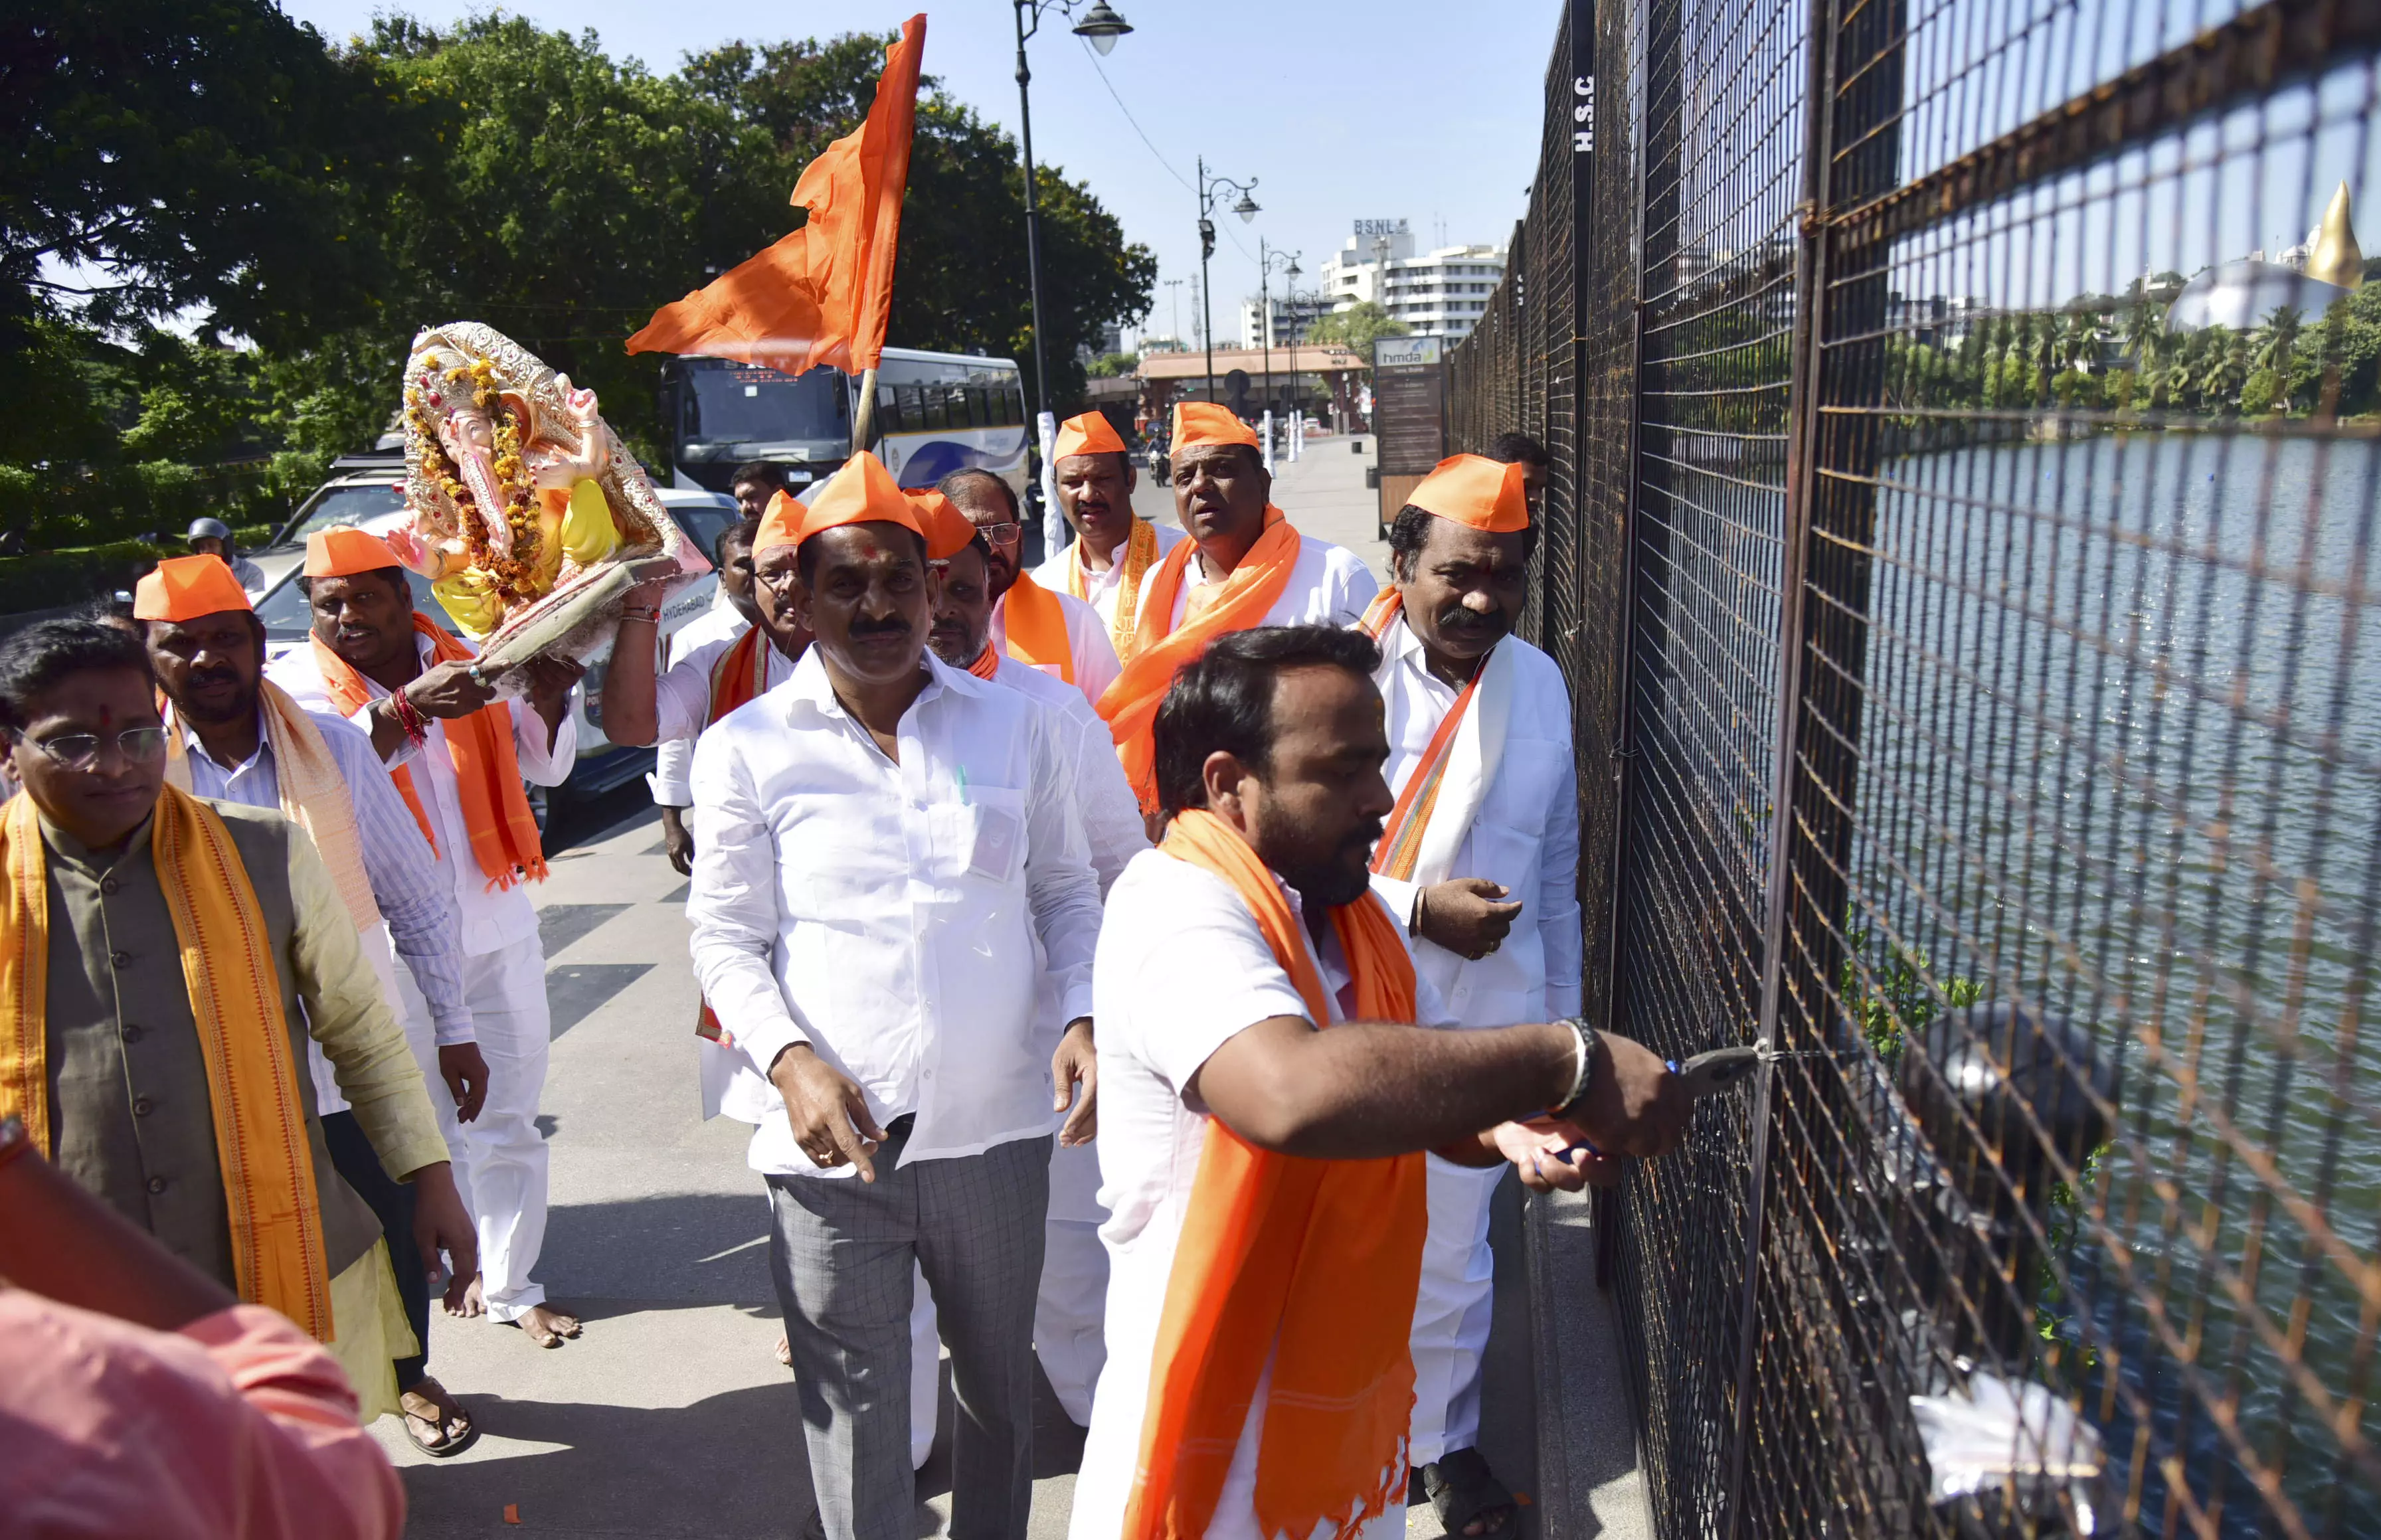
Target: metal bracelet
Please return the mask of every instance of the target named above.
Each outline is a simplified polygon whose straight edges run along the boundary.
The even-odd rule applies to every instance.
[[[1577,1057],[1573,1082],[1569,1093],[1556,1109],[1556,1117],[1567,1117],[1584,1096],[1589,1087],[1598,1034],[1596,1029],[1579,1017],[1562,1020],[1559,1024],[1571,1028],[1577,1035]]]

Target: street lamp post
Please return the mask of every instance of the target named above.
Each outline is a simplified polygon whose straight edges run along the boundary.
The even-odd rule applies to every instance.
[[[1038,201],[1030,126],[1030,72],[1025,43],[1036,33],[1044,12],[1055,5],[1066,17],[1073,18],[1076,0],[1013,0],[1017,37],[1016,77],[1020,92],[1020,141],[1023,166],[1030,300],[1035,366],[1038,446],[1041,450],[1045,543],[1049,540],[1048,525],[1057,516],[1049,458],[1055,436],[1055,419],[1049,409],[1039,258]],[[1103,0],[1095,0],[1072,30],[1105,55],[1131,27]]]
[[[1199,231],[1202,243],[1202,316],[1206,352],[1206,399],[1215,401],[1215,380],[1213,363],[1212,303],[1208,269],[1215,244],[1215,230],[1212,216],[1215,205],[1227,189],[1239,195],[1231,211],[1247,223],[1260,211],[1251,194],[1258,179],[1252,177],[1244,183],[1227,177],[1212,177],[1205,171],[1203,154],[1198,160]]]
[[[1261,238],[1260,273],[1261,276],[1260,311],[1261,343],[1264,348],[1264,408],[1269,413],[1273,405],[1270,357],[1271,334],[1273,329],[1269,296],[1269,280],[1276,263],[1287,263],[1286,275],[1294,278],[1300,272],[1296,254],[1273,249]]]

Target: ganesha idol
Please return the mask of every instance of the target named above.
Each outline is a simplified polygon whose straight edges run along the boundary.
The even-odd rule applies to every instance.
[[[408,507],[412,521],[387,536],[400,561],[431,581],[433,593],[456,624],[482,644],[482,668],[492,676],[541,654],[568,654],[584,661],[610,639],[628,591],[654,581],[674,591],[710,569],[663,507],[645,472],[598,413],[596,398],[495,329],[468,321],[425,329],[414,339],[403,381]]]

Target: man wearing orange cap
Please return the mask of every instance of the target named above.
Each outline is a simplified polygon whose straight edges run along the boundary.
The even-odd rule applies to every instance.
[[[201,798],[277,811],[306,830],[330,873],[425,1080],[442,1082],[464,1122],[476,1117],[489,1074],[475,1040],[453,897],[426,842],[363,732],[336,715],[303,711],[283,690],[262,678],[265,632],[238,579],[213,556],[169,558],[138,585],[134,611],[165,707],[168,782]],[[318,1045],[309,1042],[308,1059],[326,1142],[339,1172],[379,1216],[418,1351],[395,1360],[395,1384],[413,1442],[436,1458],[459,1452],[477,1434],[469,1413],[426,1372],[429,1291],[411,1234],[414,1204],[409,1189],[387,1179]],[[407,1010],[391,948],[405,959],[427,1014],[418,1019]]]
[[[1526,593],[1526,568],[1536,538],[1527,498],[1527,466],[1463,454],[1444,460],[1414,490],[1389,532],[1393,580],[1362,621],[1382,650],[1374,679],[1386,711],[1388,782],[1397,798],[1374,856],[1374,887],[1415,936],[1415,965],[1463,1028],[1571,1017],[1581,1009],[1581,930],[1576,890],[1579,834],[1569,699],[1557,665],[1512,631]],[[1411,1343],[1416,1380],[1410,1457],[1448,1534],[1491,1534],[1511,1524],[1514,1498],[1477,1453],[1481,1360],[1490,1325],[1492,1263],[1486,1231],[1501,1170],[1471,1168],[1430,1155],[1426,1174],[1430,1218]]]
[[[801,522],[765,520],[754,552],[759,580],[814,633],[789,682],[729,714],[701,737],[694,760],[696,862],[687,908],[698,979],[724,1030],[770,1082],[775,1103],[748,1155],[767,1179],[774,1217],[771,1266],[788,1326],[814,1488],[829,1540],[899,1534],[914,1514],[908,1427],[912,1278],[922,1267],[937,1303],[963,1413],[954,1460],[953,1522],[961,1533],[1022,1534],[1030,1510],[1033,1318],[1059,1075],[1073,1081],[1090,1052],[1089,986],[1101,902],[1050,715],[926,652],[937,592],[920,515],[873,455],[860,452],[820,491]],[[1064,1032],[1054,1059],[1034,1011],[1038,972],[1058,978]]]
[[[1253,431],[1221,405],[1186,401],[1175,407],[1171,474],[1178,519],[1191,536],[1153,567],[1142,583],[1130,660],[1117,682],[1096,703],[1111,727],[1120,757],[1145,815],[1158,812],[1150,727],[1175,674],[1221,634],[1259,626],[1355,623],[1378,589],[1361,559],[1340,547],[1300,534],[1269,498],[1271,483]]]
[[[1054,481],[1061,509],[1078,538],[1036,568],[1032,576],[1044,588],[1089,602],[1110,629],[1110,640],[1120,659],[1129,658],[1135,636],[1140,590],[1148,571],[1186,537],[1178,527],[1156,525],[1135,515],[1130,500],[1138,477],[1124,443],[1103,413],[1093,410],[1067,420],[1059,428],[1053,457]]]
[[[522,884],[544,876],[545,860],[522,784],[560,785],[575,763],[576,737],[570,703],[578,666],[546,657],[524,666],[525,698],[507,704],[475,671],[476,649],[415,609],[409,577],[385,542],[358,528],[339,527],[310,534],[301,582],[313,616],[311,642],[277,659],[267,674],[303,706],[334,712],[367,730],[435,855],[458,908],[477,1040],[491,1072],[481,1113],[469,1126],[454,1122],[451,1101],[433,1090],[479,1229],[482,1278],[465,1301],[465,1311],[519,1327],[541,1347],[556,1347],[580,1329],[575,1318],[549,1308],[531,1273],[543,1241],[548,1154],[536,1122],[551,1034],[537,916]],[[653,608],[632,603],[624,612],[623,638],[641,628],[643,651],[653,651]],[[639,650],[634,643],[617,648],[616,675]]]
[[[1411,956],[1402,923],[1372,889],[1368,856],[1392,807],[1374,643],[1345,628],[1252,628],[1221,636],[1175,680],[1154,727],[1166,835],[1130,863],[1107,898],[1093,987],[1101,1031],[1101,1164],[1111,1264],[1105,1368],[1073,1496],[1072,1540],[1177,1535],[1219,1540],[1402,1535],[1415,1379],[1409,1344],[1428,1220],[1423,1151],[1490,1167],[1510,1161],[1534,1189],[1578,1189],[1587,1175],[1563,1156],[1578,1143],[1651,1157],[1678,1142],[1690,1106],[1685,1086],[1644,1047],[1572,1020],[1461,1033]]]
[[[929,519],[929,555],[945,565],[930,646],[943,661],[1008,687],[1053,711],[1059,738],[1069,748],[1073,782],[1071,800],[1081,813],[1103,897],[1130,859],[1148,846],[1142,818],[1119,768],[1105,726],[1079,693],[1042,673],[997,652],[988,639],[994,606],[987,572],[991,553],[981,534],[954,510],[946,515],[954,528],[944,537]],[[1035,1351],[1061,1405],[1076,1424],[1088,1425],[1093,1392],[1105,1359],[1102,1326],[1107,1274],[1105,1253],[1096,1232],[1107,1215],[1098,1204],[1099,1165],[1089,1137],[1088,1096],[1082,1124],[1070,1118],[1053,1154],[1044,1261],[1034,1324]],[[1054,1050],[1063,1021],[1056,979],[1045,970],[1035,1012]],[[1086,1083],[1095,1083],[1096,1069],[1085,1057]],[[913,1452],[918,1414],[913,1385]],[[919,1335],[931,1348],[931,1326]]]
[[[1042,586],[1019,565],[1023,525],[1015,493],[1002,478],[983,470],[967,469],[946,475],[936,487],[983,536],[992,554],[990,580],[995,605],[991,631],[994,645],[1002,652],[1076,688],[1088,703],[1095,703],[1119,672],[1118,660],[1105,623],[1088,602]]]

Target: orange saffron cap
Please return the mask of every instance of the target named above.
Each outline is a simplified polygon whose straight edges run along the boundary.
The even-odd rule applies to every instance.
[[[1106,417],[1099,411],[1088,411],[1067,420],[1059,425],[1053,452],[1053,461],[1073,456],[1127,452],[1125,444]]]
[[[1508,464],[1475,455],[1460,454],[1441,460],[1407,497],[1407,503],[1438,516],[1491,533],[1513,533],[1526,529],[1532,524],[1524,483],[1525,467],[1519,463]]]
[[[945,563],[964,548],[976,537],[975,526],[945,495],[931,489],[909,489],[904,494],[920,518],[926,542],[928,560]]]
[[[341,526],[313,532],[308,535],[303,573],[309,578],[337,578],[404,565],[386,541],[358,527]]]
[[[802,523],[810,510],[789,491],[780,488],[768,501],[751,544],[751,555],[756,558],[764,551],[799,544]]]
[[[1175,405],[1172,430],[1172,448],[1175,453],[1192,446],[1221,445],[1240,445],[1254,448],[1260,447],[1256,432],[1223,405],[1188,400]]]
[[[251,612],[252,604],[227,565],[213,554],[165,558],[154,570],[140,579],[135,588],[134,615],[136,619],[183,622],[209,615],[231,611]]]
[[[783,516],[779,500],[791,505],[794,500],[782,492],[774,497],[754,541],[753,553],[756,559],[767,551],[788,544],[796,544],[828,529],[865,522],[893,522],[925,538],[926,531],[917,510],[875,455],[864,450],[852,455],[817,494],[806,510]]]

